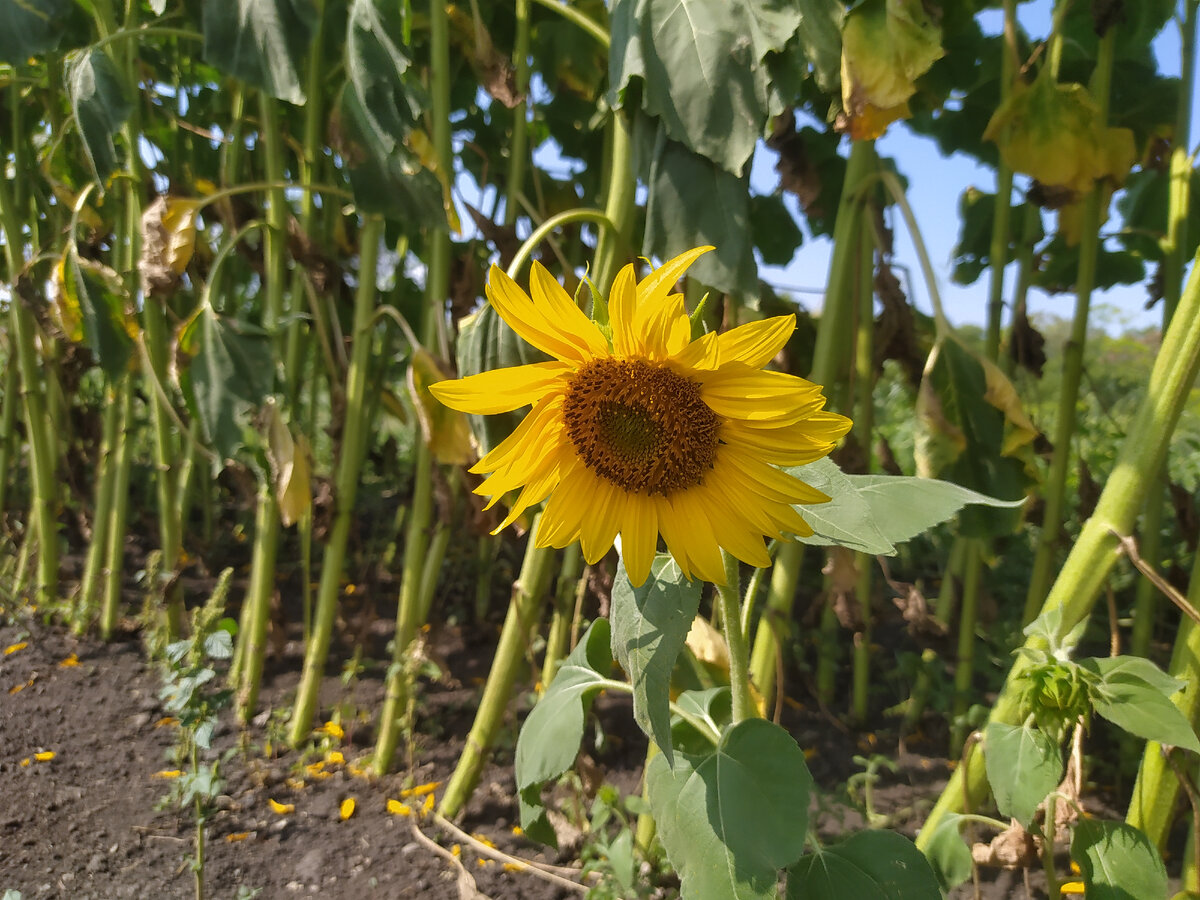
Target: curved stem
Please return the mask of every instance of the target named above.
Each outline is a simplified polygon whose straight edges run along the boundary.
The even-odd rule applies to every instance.
[[[610,47],[611,40],[610,36],[603,26],[590,18],[568,3],[563,3],[556,0],[534,0],[540,5],[557,13],[580,28],[599,42],[606,48]]]
[[[523,243],[508,266],[506,272],[510,278],[515,278],[529,258],[537,245],[555,230],[563,225],[579,222],[595,222],[615,232],[616,228],[611,219],[602,211],[590,209],[573,209],[554,215],[541,224]]]

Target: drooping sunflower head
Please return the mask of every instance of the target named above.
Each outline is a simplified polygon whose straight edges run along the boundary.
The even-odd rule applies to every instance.
[[[611,338],[582,313],[562,287],[536,262],[532,265],[530,297],[493,265],[486,292],[497,312],[523,339],[553,357],[549,362],[496,370],[434,385],[431,390],[446,406],[480,415],[533,407],[517,429],[472,468],[489,475],[476,490],[490,497],[489,507],[510,491],[519,491],[498,531],[513,522],[530,506],[548,500],[534,537],[539,546],[563,547],[579,539],[586,560],[594,564],[611,548],[619,533],[624,563],[634,586],[645,582],[660,536],[685,574],[721,584],[725,579],[721,549],[754,566],[770,565],[764,539],[812,534],[794,505],[825,502],[829,498],[778,467],[807,464],[826,455],[851,426],[848,418],[825,411],[820,387],[793,375],[762,369],[780,351],[795,327],[795,316],[780,316],[693,339],[684,300],[672,287],[695,258],[710,248],[702,247],[676,257],[637,282],[632,265],[618,273],[609,300]]]

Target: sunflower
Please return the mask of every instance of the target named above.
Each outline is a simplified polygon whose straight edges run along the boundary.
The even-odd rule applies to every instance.
[[[527,342],[553,357],[551,361],[489,371],[430,387],[442,404],[472,414],[497,414],[532,405],[532,409],[510,436],[479,460],[471,471],[490,474],[475,491],[490,496],[489,507],[508,492],[521,489],[498,533],[531,506],[549,498],[534,536],[537,546],[562,548],[579,539],[586,561],[596,563],[621,535],[621,551],[631,583],[639,587],[648,575],[660,536],[685,575],[717,583],[726,581],[721,549],[758,568],[771,564],[763,537],[809,536],[812,531],[793,505],[828,502],[826,495],[776,467],[807,464],[826,455],[850,426],[850,419],[825,411],[821,387],[795,376],[761,368],[779,352],[795,329],[794,315],[779,316],[693,339],[683,297],[671,291],[679,277],[708,246],[681,253],[637,283],[632,264],[617,274],[609,299],[610,334],[586,316],[542,265],[532,264],[530,298],[496,265],[490,271],[486,295],[499,315]]]

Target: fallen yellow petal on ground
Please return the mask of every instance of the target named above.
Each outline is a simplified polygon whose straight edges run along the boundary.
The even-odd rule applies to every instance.
[[[249,832],[234,832],[236,833],[231,833],[225,836],[225,840],[230,843],[233,843],[245,841],[249,836]]]
[[[76,653],[72,652],[68,657],[59,662],[58,666],[62,668],[76,667],[80,664]]]
[[[434,781],[410,788],[404,789],[400,792],[400,798],[418,797],[430,794],[442,785],[442,781]]]
[[[343,753],[337,750],[334,750],[327,753],[325,760],[326,763],[336,765],[345,764],[345,759]]]
[[[1066,882],[1060,886],[1060,894],[1064,896],[1083,896],[1085,892],[1085,886],[1083,882],[1078,881]]]
[[[323,733],[340,740],[344,737],[344,729],[337,723],[333,721],[328,721],[318,730]]]
[[[342,801],[339,811],[340,820],[347,820],[354,814],[356,806],[356,801],[353,797],[349,797]]]
[[[55,758],[56,754],[54,751],[44,751],[33,754],[35,759],[40,762],[44,762],[49,761]]]
[[[280,815],[284,815],[294,812],[295,808],[294,804],[288,803],[281,803],[272,798],[268,798],[268,803],[271,809],[276,813]]]
[[[154,773],[151,777],[153,778],[166,779],[172,779],[179,778],[182,773],[180,769],[173,769],[169,770],[161,770]]]
[[[17,643],[12,644],[6,647],[4,651],[4,655],[10,655],[24,649],[28,646],[27,642],[22,641]]]
[[[22,767],[27,767],[31,764],[32,760],[29,756],[21,760],[19,764]]]
[[[404,816],[406,817],[411,815],[412,811],[411,807],[395,799],[389,799],[386,805],[387,813],[395,815]]]
[[[167,726],[171,726],[179,724],[178,718],[171,716],[167,716],[160,719],[154,723],[154,728],[159,728]]]

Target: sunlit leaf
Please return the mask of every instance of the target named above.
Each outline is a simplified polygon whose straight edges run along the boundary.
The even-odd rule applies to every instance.
[[[407,377],[410,396],[417,413],[425,439],[436,461],[448,465],[469,465],[473,460],[470,426],[466,415],[437,401],[429,391],[429,386],[448,377],[431,354],[422,347],[415,347],[409,362]]]
[[[1071,845],[1071,857],[1079,867],[1085,886],[1087,900],[1157,900],[1167,895],[1167,875],[1161,856],[1148,837],[1138,829],[1124,823],[1085,818],[1076,824]]]
[[[1014,818],[1028,829],[1040,803],[1057,787],[1063,776],[1062,752],[1054,738],[1037,728],[1027,725],[1016,726],[993,721],[985,729],[984,756],[988,778],[998,808],[1002,816]]]
[[[779,871],[799,859],[806,839],[809,797],[812,782],[801,749],[784,729],[763,719],[749,718],[728,730],[712,753],[702,756],[675,753],[673,766],[660,754],[647,765],[646,780],[649,799],[668,858],[681,876],[681,894],[691,900],[776,900]]]
[[[635,721],[658,746],[669,762],[672,758],[669,701],[671,673],[697,611],[702,587],[701,582],[687,580],[673,559],[668,554],[658,554],[651,565],[650,576],[636,589],[630,584],[623,560],[619,564],[612,591],[611,617],[613,655],[627,673],[633,686],[633,712]]]
[[[126,371],[133,348],[132,338],[137,332],[132,316],[126,315],[123,297],[109,285],[108,280],[97,277],[82,265],[78,257],[68,250],[55,267],[53,282],[56,295],[54,305],[64,331],[77,316],[78,328],[66,333],[67,338],[75,339],[77,335],[94,354],[102,370],[111,378],[118,378]],[[116,279],[115,273],[105,271],[109,279]]]
[[[940,900],[941,893],[938,882],[927,860],[910,840],[894,832],[882,831],[862,831],[836,844],[816,849],[789,869],[786,900],[846,900],[851,897],[868,900]]]

